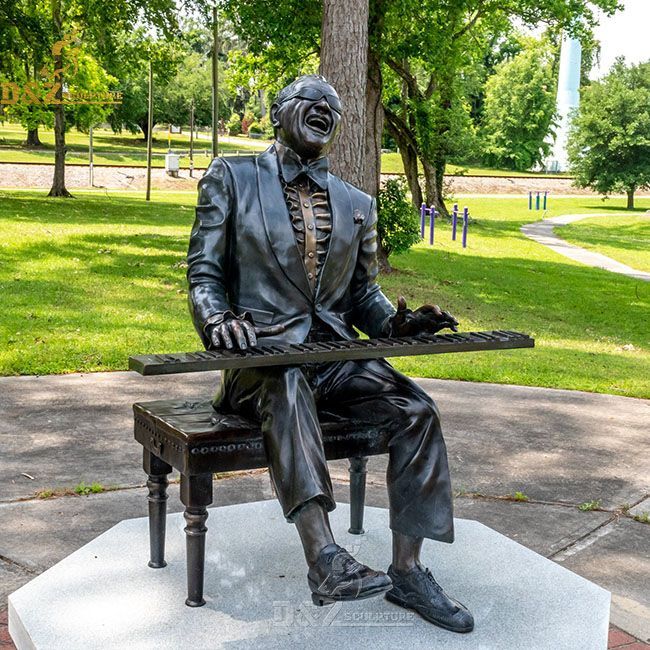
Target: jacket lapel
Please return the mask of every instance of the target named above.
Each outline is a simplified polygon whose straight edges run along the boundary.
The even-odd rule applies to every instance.
[[[352,204],[348,190],[339,177],[329,174],[328,188],[330,205],[332,214],[332,227],[329,246],[323,268],[320,273],[316,293],[320,300],[324,300],[330,292],[337,288],[348,264],[351,251],[351,244],[354,237],[354,227]]]
[[[270,147],[256,158],[258,193],[265,230],[274,255],[280,267],[290,282],[305,295],[311,303],[312,295],[304,264],[300,256],[279,177],[279,171],[276,154]]]

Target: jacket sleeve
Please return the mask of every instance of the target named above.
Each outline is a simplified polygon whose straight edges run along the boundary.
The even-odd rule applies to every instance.
[[[227,164],[221,159],[215,159],[199,183],[198,201],[196,209],[196,218],[191,232],[187,260],[188,300],[195,327],[206,347],[210,344],[205,331],[207,326],[221,321],[225,312],[230,309],[227,291],[228,234],[233,208],[235,201],[232,176]]]
[[[359,247],[355,269],[351,285],[351,295],[353,307],[352,324],[372,338],[379,337],[386,334],[389,319],[396,311],[388,299],[382,292],[376,280],[379,270],[377,258],[377,222],[376,201],[372,199]]]

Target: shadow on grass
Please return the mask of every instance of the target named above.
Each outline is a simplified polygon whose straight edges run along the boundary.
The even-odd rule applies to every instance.
[[[647,347],[647,322],[650,317],[650,286],[646,283],[598,269],[568,264],[558,261],[527,260],[520,258],[476,258],[449,252],[438,256],[428,249],[414,249],[395,260],[404,270],[415,272],[416,276],[400,277],[382,276],[380,280],[385,291],[394,300],[400,292],[412,303],[436,302],[449,309],[462,322],[465,317],[487,329],[519,329],[553,337],[593,341],[605,338]]]
[[[614,227],[599,227],[598,223],[577,222],[581,225],[556,227],[555,234],[566,239],[574,243],[583,243],[597,246],[601,245],[610,248],[634,251],[646,251],[650,249],[650,217],[646,223],[626,224],[619,224]]]
[[[143,197],[132,197],[121,195],[100,195],[86,196],[78,193],[73,201],[62,201],[57,198],[48,198],[44,192],[42,196],[26,196],[16,193],[4,192],[0,206],[0,219],[4,218],[13,222],[31,222],[41,224],[65,224],[70,225],[97,224],[167,226],[188,228],[188,234],[193,220],[195,200],[189,193],[187,204],[152,200],[147,203]]]

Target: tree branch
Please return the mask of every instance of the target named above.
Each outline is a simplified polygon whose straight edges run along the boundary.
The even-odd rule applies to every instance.
[[[464,26],[454,33],[452,37],[454,40],[461,37],[469,31],[471,30],[478,20],[483,14],[484,4],[484,0],[479,0],[478,6],[473,16]]]
[[[409,89],[411,96],[416,97],[421,97],[421,93],[418,87],[416,79],[405,66],[391,58],[387,56],[386,61],[387,65],[401,78],[405,81]]]

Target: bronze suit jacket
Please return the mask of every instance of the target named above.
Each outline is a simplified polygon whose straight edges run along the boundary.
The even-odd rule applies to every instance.
[[[277,157],[272,147],[259,155],[214,160],[200,182],[196,218],[191,234],[188,256],[189,303],[195,326],[205,346],[210,347],[204,328],[229,309],[238,314],[249,312],[257,326],[284,324],[286,328],[281,334],[263,339],[263,343],[304,343],[315,318],[329,325],[342,339],[357,338],[353,326],[373,337],[381,336],[387,320],[396,311],[375,281],[378,271],[377,258],[376,208],[374,199],[333,174],[328,175],[328,189],[332,218],[332,230],[328,253],[316,289],[312,291],[295,239],[280,180]]]

